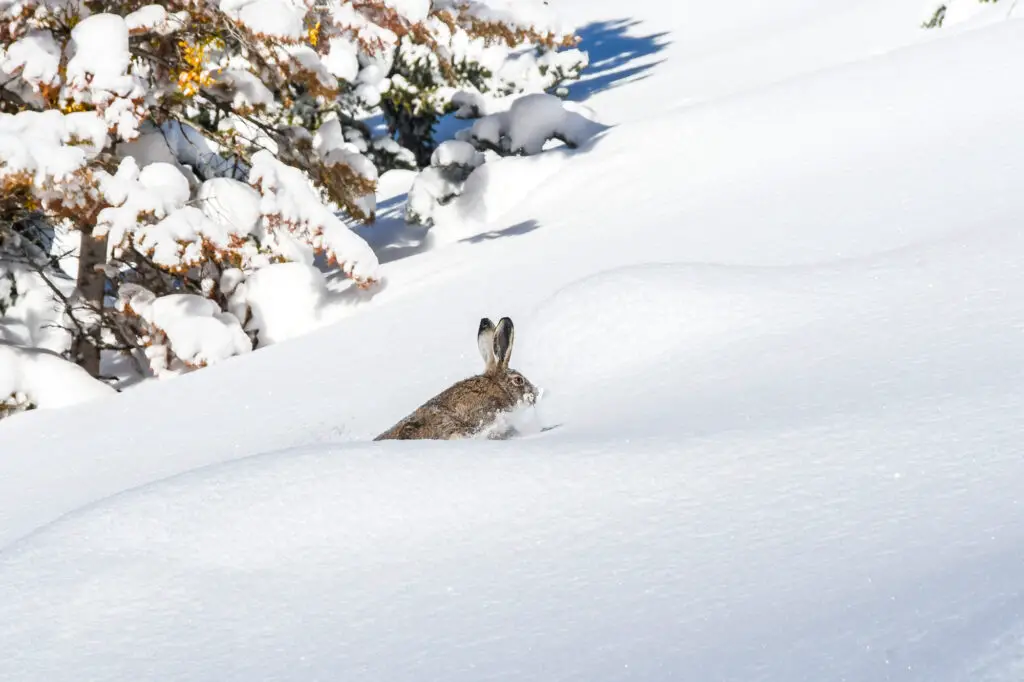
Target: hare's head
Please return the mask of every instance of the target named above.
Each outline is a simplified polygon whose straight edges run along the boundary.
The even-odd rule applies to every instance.
[[[509,363],[514,341],[514,327],[510,318],[504,316],[495,326],[488,317],[481,320],[478,332],[478,345],[485,364],[484,376],[488,377],[503,389],[514,402],[535,403],[539,392],[525,376],[509,367]]]

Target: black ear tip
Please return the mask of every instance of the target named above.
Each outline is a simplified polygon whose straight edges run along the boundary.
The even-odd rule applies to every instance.
[[[494,326],[492,322],[489,318],[485,317],[480,320],[480,323],[478,329],[479,332],[482,332],[493,327]]]

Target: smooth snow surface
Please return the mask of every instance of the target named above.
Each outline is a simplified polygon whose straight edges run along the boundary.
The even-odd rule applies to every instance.
[[[564,0],[555,8],[578,27],[593,66],[569,96],[607,128],[575,150],[558,147],[525,158],[487,158],[425,239],[396,219],[411,173],[382,175],[378,225],[357,230],[375,250],[352,265],[384,282],[366,291],[326,284],[336,324],[183,377],[58,412],[20,414],[0,424],[0,678],[25,682],[168,680],[199,682],[633,680],[1019,682],[1024,671],[1024,267],[1024,22],[1010,18],[923,31],[921,0],[731,2]],[[371,443],[370,439],[449,384],[479,370],[475,334],[481,316],[516,320],[513,365],[546,391],[523,438],[506,442]],[[328,220],[302,206],[277,205],[269,184],[288,181],[266,157],[261,211],[313,226]],[[286,332],[316,315],[282,308],[276,282],[250,282],[257,297],[278,308],[263,324]],[[301,284],[309,270],[280,270],[281,286]]]

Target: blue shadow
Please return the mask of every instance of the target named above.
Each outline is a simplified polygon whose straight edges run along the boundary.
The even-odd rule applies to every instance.
[[[651,69],[662,60],[648,61],[643,64],[632,64],[636,61],[657,54],[665,49],[670,43],[667,32],[645,34],[633,31],[643,22],[633,19],[618,19],[589,23],[576,32],[581,39],[578,47],[589,54],[589,66],[584,70],[580,81],[568,85],[569,99],[580,102],[595,94],[623,83],[639,80],[648,76]]]

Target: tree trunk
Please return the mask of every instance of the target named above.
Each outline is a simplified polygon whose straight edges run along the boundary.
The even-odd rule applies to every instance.
[[[75,341],[73,349],[75,362],[94,377],[98,377],[100,372],[100,338],[101,331],[100,316],[103,310],[106,275],[101,267],[106,261],[106,238],[95,238],[89,231],[83,230],[81,240],[77,279],[77,286],[83,305],[87,309],[83,323],[84,332]]]

